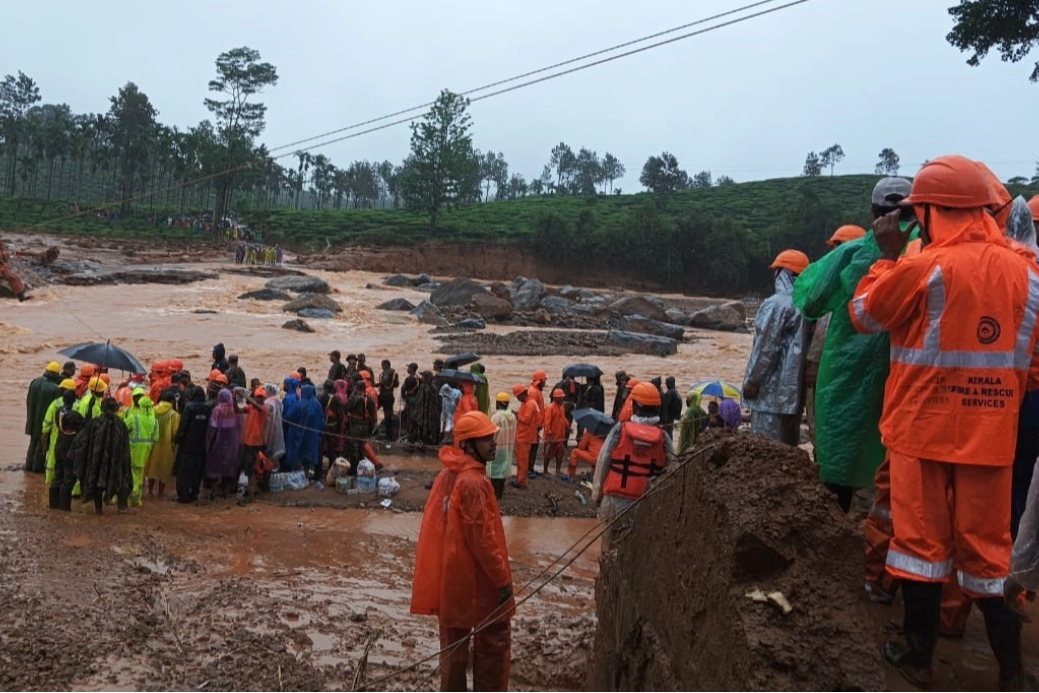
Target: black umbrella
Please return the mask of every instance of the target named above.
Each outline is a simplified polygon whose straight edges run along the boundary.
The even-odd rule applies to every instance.
[[[485,382],[482,377],[477,374],[453,369],[442,369],[437,377],[441,380],[464,381],[476,383],[480,383]]]
[[[592,364],[580,363],[568,365],[563,369],[563,377],[571,376],[576,377],[600,377],[603,373],[599,367]]]
[[[478,362],[482,357],[478,354],[470,352],[451,356],[444,360],[444,364],[447,369],[455,369]]]
[[[148,370],[131,354],[113,345],[109,342],[99,343],[82,343],[71,346],[58,352],[74,360],[85,362],[90,364],[133,373],[144,373]]]
[[[573,411],[573,420],[582,427],[592,431],[593,435],[604,436],[608,434],[615,424],[612,418],[594,409],[586,408]]]

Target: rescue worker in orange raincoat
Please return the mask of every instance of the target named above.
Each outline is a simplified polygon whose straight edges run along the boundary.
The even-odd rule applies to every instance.
[[[550,461],[555,461],[555,474],[560,476],[562,463],[565,456],[567,439],[569,435],[569,424],[564,403],[565,399],[565,394],[562,389],[556,388],[551,392],[551,403],[546,407],[544,419],[544,426],[545,448],[543,456],[543,473],[547,475]]]
[[[0,241],[0,281],[5,282],[9,287],[11,292],[18,298],[19,302],[23,302],[31,298],[26,292],[24,284],[20,278],[6,263],[6,257],[2,241]]]
[[[528,476],[533,459],[532,453],[536,448],[538,437],[538,429],[541,419],[536,400],[530,395],[530,389],[520,384],[513,386],[513,394],[521,404],[520,409],[516,413],[517,423],[515,445],[515,451],[517,470],[517,477],[511,484],[514,488],[527,489]]]
[[[796,250],[783,250],[769,267],[774,271],[775,293],[761,303],[755,319],[755,328],[751,354],[747,364],[743,387],[744,404],[751,410],[752,433],[763,435],[793,447],[800,443],[800,425],[804,406],[803,378],[808,337],[807,327],[800,312],[793,303],[793,285],[797,276],[811,264],[806,254]]]
[[[454,430],[454,445],[441,448],[440,459],[445,468],[435,480],[423,513],[417,546],[411,606],[411,614],[437,615],[440,629],[440,674],[442,691],[466,691],[470,648],[472,644],[473,691],[504,691],[508,689],[511,651],[511,618],[515,609],[511,571],[499,506],[492,486],[486,475],[486,465],[496,457],[495,436],[499,430],[483,412],[473,411],[461,416]]]
[[[608,522],[642,497],[648,488],[650,481],[664,472],[674,455],[673,445],[669,436],[658,427],[661,398],[658,388],[649,383],[639,383],[632,389],[628,400],[633,402],[633,413],[630,421],[617,423],[610,432],[600,452],[595,469],[591,499],[600,508],[599,516],[602,521]],[[616,528],[608,527],[602,537],[603,548],[609,546]],[[630,517],[624,525],[630,525]]]
[[[453,425],[456,425],[462,416],[469,411],[479,411],[479,403],[475,393],[475,383],[464,381],[461,384],[462,395],[457,404],[453,419]]]
[[[546,406],[544,394],[544,390],[547,385],[548,374],[542,370],[537,370],[532,375],[531,383],[528,388],[529,397],[536,403],[538,411],[538,421],[537,425],[538,433],[538,438],[534,441],[529,459],[530,465],[530,474],[532,478],[536,478],[536,474],[534,470],[539,450],[539,442],[542,436]]]
[[[598,457],[605,442],[606,437],[594,435],[591,430],[586,428],[576,448],[572,451],[569,462],[568,475],[573,480],[576,476],[579,462],[589,465],[594,469],[597,463]]]
[[[889,572],[901,581],[905,605],[905,644],[890,640],[884,647],[884,658],[910,682],[922,687],[930,686],[933,654],[938,634],[943,583],[955,575],[963,591],[974,598],[984,616],[988,638],[999,665],[999,689],[1018,690],[1024,681],[1021,653],[1021,622],[1002,599],[1010,561],[1011,482],[1018,414],[1036,346],[1039,305],[1039,269],[1013,249],[988,210],[991,198],[987,177],[973,161],[956,155],[931,160],[921,168],[904,203],[912,206],[920,225],[921,253],[898,260],[910,233],[900,229],[898,211],[874,221],[874,234],[883,255],[859,285],[848,309],[857,330],[891,333],[891,364],[880,427],[890,462],[893,534],[887,561]]]
[[[624,387],[626,393],[623,405],[621,406],[617,420],[619,422],[625,422],[630,421],[633,414],[634,402],[630,397],[632,390],[640,383],[637,379],[629,376],[626,381]]]

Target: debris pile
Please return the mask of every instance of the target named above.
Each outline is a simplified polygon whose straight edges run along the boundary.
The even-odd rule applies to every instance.
[[[880,690],[886,685],[875,636],[875,625],[862,598],[863,548],[861,536],[818,481],[817,471],[805,452],[758,437],[711,433],[701,442],[700,453],[632,514],[630,527],[615,527],[615,543],[603,553],[596,593],[598,628],[589,664],[588,690]]]

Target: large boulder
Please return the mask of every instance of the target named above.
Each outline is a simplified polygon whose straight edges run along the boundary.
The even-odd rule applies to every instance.
[[[739,314],[742,319],[746,320],[746,308],[742,301],[736,300],[727,302],[721,305],[725,308],[732,310]]]
[[[514,311],[533,311],[537,309],[542,300],[545,296],[546,290],[542,282],[536,279],[530,279],[524,281],[517,286],[515,281],[511,293],[511,300]]]
[[[304,308],[297,313],[301,318],[322,319],[331,319],[335,317],[335,312],[331,310],[318,308]]]
[[[677,353],[678,342],[671,338],[612,329],[607,334],[607,345],[623,349],[630,353],[641,353],[664,357]]]
[[[307,333],[312,333],[316,331],[308,325],[304,319],[295,319],[285,322],[282,326],[282,328]]]
[[[711,306],[694,313],[689,318],[689,326],[704,329],[727,331],[734,331],[745,327],[745,314],[732,307],[732,303]]]
[[[546,296],[541,301],[540,306],[549,312],[555,314],[560,314],[571,313],[574,306],[574,302],[566,298],[559,296]]]
[[[689,316],[682,311],[676,308],[666,308],[665,314],[669,323],[684,326],[689,326]]]
[[[416,306],[404,298],[397,298],[383,303],[378,306],[378,309],[389,311],[412,311]]]
[[[500,282],[494,282],[488,287],[491,293],[498,297],[508,301],[511,297],[510,287],[499,281]]]
[[[329,285],[323,280],[317,277],[306,275],[300,276],[287,276],[274,278],[266,282],[265,286],[269,289],[284,291],[290,291],[296,293],[306,293],[327,294],[330,290]]]
[[[244,293],[237,297],[240,300],[253,300],[270,301],[275,300],[288,301],[292,300],[291,296],[287,293],[283,291],[264,288],[266,289],[257,290]]]
[[[437,326],[445,326],[449,324],[448,320],[443,316],[435,305],[428,301],[423,301],[411,311],[411,315],[415,316],[421,323]]]
[[[429,284],[430,285],[436,285],[436,283],[431,276],[425,273],[423,273],[418,275],[418,276],[411,280],[412,284],[417,287]]]
[[[472,304],[476,312],[485,319],[492,320],[508,320],[512,315],[513,310],[510,302],[491,293],[482,293],[473,296]]]
[[[405,287],[410,288],[414,286],[414,282],[406,276],[399,274],[387,277],[382,282],[387,286],[400,288]]]
[[[488,293],[483,287],[471,279],[467,278],[457,278],[439,285],[432,291],[429,302],[438,307],[451,306],[468,306],[472,301],[474,296]]]
[[[626,296],[616,301],[610,305],[610,309],[617,314],[621,316],[638,315],[661,322],[667,321],[667,317],[665,312],[661,305],[642,296]]]
[[[645,334],[668,337],[679,341],[683,339],[685,330],[682,326],[652,320],[640,315],[631,315],[623,317],[619,322],[618,327],[623,330]]]
[[[326,310],[336,313],[341,312],[342,308],[336,301],[325,295],[319,294],[304,293],[299,295],[296,299],[285,304],[282,309],[285,312],[299,312],[305,309],[313,309]]]

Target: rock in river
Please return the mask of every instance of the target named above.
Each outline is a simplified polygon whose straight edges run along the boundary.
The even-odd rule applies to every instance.
[[[656,303],[642,296],[627,296],[616,301],[610,305],[610,309],[621,316],[638,315],[661,322],[667,321],[667,317],[663,308]]]
[[[423,301],[411,312],[421,323],[438,326],[445,326],[449,324],[446,318],[444,318],[437,307],[428,301]]]
[[[546,294],[546,290],[542,282],[536,279],[530,279],[520,282],[514,281],[511,293],[511,300],[514,310],[519,311],[532,311],[536,310]]]
[[[642,353],[665,357],[677,353],[678,342],[671,338],[617,330],[610,330],[607,336],[607,345],[624,349],[631,353]]]
[[[237,298],[240,300],[253,300],[270,301],[274,300],[291,301],[292,299],[290,295],[283,291],[264,288],[266,289],[257,290],[244,293]]]
[[[304,318],[319,319],[330,319],[335,317],[335,312],[331,310],[318,308],[305,308],[297,312],[299,316]]]
[[[473,300],[474,296],[487,293],[483,287],[471,279],[462,277],[441,284],[434,289],[430,297],[429,302],[438,307],[451,306],[468,306]]]
[[[691,327],[716,330],[731,331],[746,327],[745,312],[736,309],[731,303],[720,305],[714,305],[694,313],[689,317]],[[738,304],[742,310],[742,304]]]
[[[623,330],[631,332],[668,337],[679,341],[683,339],[685,330],[681,326],[653,320],[640,315],[627,315],[619,321],[618,327]]]
[[[285,312],[297,312],[307,309],[316,309],[327,310],[336,313],[341,312],[342,308],[337,302],[326,295],[303,293],[299,297],[283,306],[282,310]]]
[[[397,298],[383,303],[378,306],[378,309],[389,311],[411,311],[416,307],[404,298]]]
[[[315,330],[307,324],[305,320],[301,319],[295,319],[285,322],[282,326],[282,328],[307,333],[313,333]]]
[[[323,280],[317,277],[306,275],[300,276],[288,276],[275,278],[268,281],[265,286],[270,289],[300,293],[306,292],[310,293],[325,294],[329,293],[329,285]]]
[[[506,300],[494,294],[488,293],[483,294],[478,294],[473,296],[472,303],[475,309],[483,318],[491,320],[508,320],[512,315],[512,305]]]

